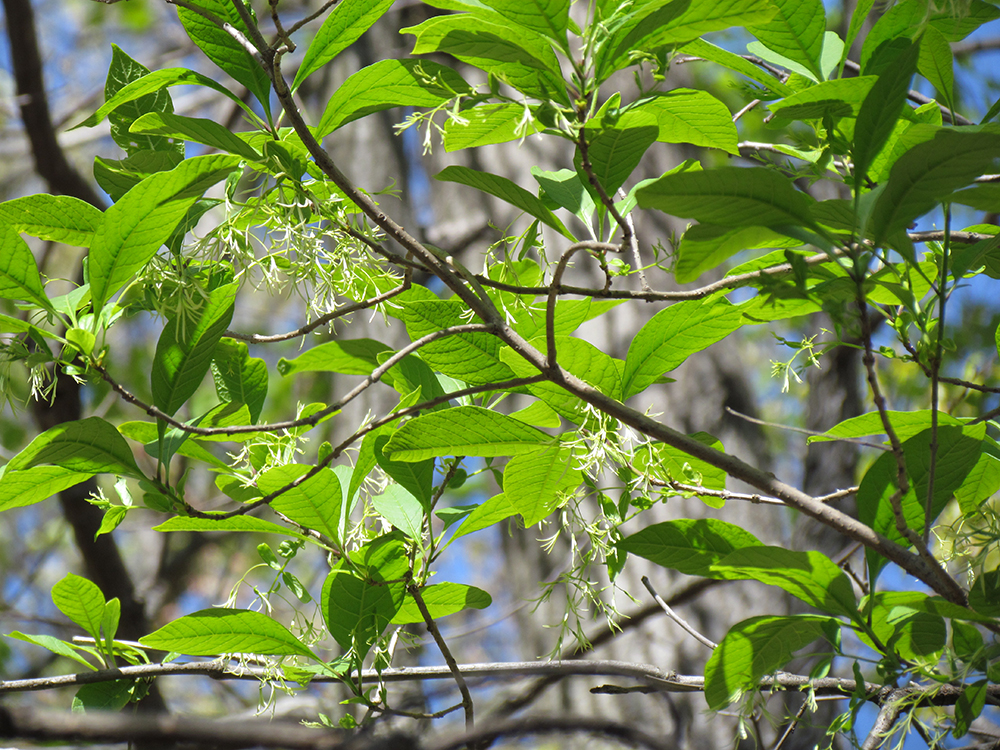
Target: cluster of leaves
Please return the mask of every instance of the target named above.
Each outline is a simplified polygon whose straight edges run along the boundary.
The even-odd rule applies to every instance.
[[[23,314],[0,316],[5,361],[24,363],[40,396],[51,386],[53,370],[104,382],[152,419],[114,425],[98,416],[54,427],[39,435],[1,469],[0,510],[30,505],[99,474],[117,477],[121,504],[101,498],[108,533],[140,502],[167,516],[154,530],[268,533],[285,537],[279,556],[262,544],[261,559],[303,606],[314,605],[325,626],[293,632],[261,612],[224,607],[186,615],[142,639],[142,647],[192,655],[252,654],[278,657],[290,675],[353,674],[366,663],[389,664],[392,629],[490,605],[487,592],[457,583],[430,583],[436,565],[457,538],[516,516],[529,528],[558,511],[593,543],[585,564],[606,564],[612,580],[633,554],[685,574],[723,580],[752,579],[782,589],[820,613],[756,616],[733,626],[705,665],[705,695],[712,710],[734,703],[819,638],[830,646],[813,677],[826,675],[847,631],[874,651],[879,685],[915,678],[928,685],[909,705],[933,705],[936,685],[963,685],[949,728],[960,737],[982,708],[1000,665],[1000,647],[982,635],[1000,630],[1000,574],[979,536],[966,539],[966,569],[946,568],[932,543],[935,521],[953,500],[969,524],[991,525],[990,499],[1000,487],[1000,445],[986,432],[993,414],[958,418],[939,410],[936,392],[947,377],[945,310],[954,291],[980,273],[998,279],[1000,234],[994,224],[951,230],[951,204],[996,212],[1000,194],[987,176],[1000,158],[999,102],[978,125],[958,124],[950,45],[1000,15],[994,3],[968,0],[939,8],[923,0],[900,1],[875,23],[856,65],[846,58],[873,4],[860,1],[845,39],[828,30],[821,0],[594,0],[571,15],[571,0],[432,0],[446,12],[409,29],[415,55],[446,54],[487,74],[486,86],[472,86],[453,68],[420,57],[376,62],[345,79],[315,125],[307,125],[293,101],[294,90],[360,37],[391,6],[391,0],[342,0],[325,15],[290,85],[280,71],[297,26],[268,43],[244,0],[190,0],[177,12],[196,46],[256,99],[254,107],[209,77],[181,68],[150,72],[116,47],[101,108],[82,125],[108,120],[124,159],[97,159],[94,177],[115,202],[105,213],[66,196],[34,195],[0,204],[0,297],[17,302]],[[832,316],[838,340],[862,348],[874,409],[813,439],[888,438],[857,487],[857,520],[727,454],[711,435],[684,436],[629,405],[691,356],[746,326],[767,325],[821,312]],[[424,127],[452,151],[539,135],[573,143],[576,157],[560,171],[535,170],[532,190],[497,175],[453,165],[436,177],[482,191],[522,211],[529,223],[480,274],[407,234],[339,171],[319,142],[349,122],[397,106],[421,108],[404,126]],[[766,546],[738,526],[716,518],[673,520],[624,536],[620,527],[669,495],[692,494],[721,509],[728,474],[821,521],[866,548],[867,576],[855,581],[822,553]],[[668,88],[665,71],[678,57],[705,59],[752,81],[756,106],[767,105],[774,151],[800,165],[706,166],[690,160],[654,180],[630,179],[656,142],[691,144],[740,155],[736,118],[706,90]],[[398,351],[375,339],[333,339],[277,363],[283,379],[320,371],[362,376],[361,384],[334,402],[308,404],[283,421],[265,422],[270,369],[249,347],[307,335],[362,308],[400,320],[412,343]],[[685,293],[623,287],[645,269],[629,214],[638,208],[698,221],[681,236],[670,270],[678,282],[693,282],[744,250],[757,251],[718,282]],[[256,336],[229,331],[236,304],[259,276],[313,299],[312,322],[286,335]],[[71,575],[52,592],[61,608],[97,645],[82,649],[104,665],[116,654],[143,661],[144,652],[115,643],[115,605]],[[116,378],[108,332],[122,320],[153,313],[165,319],[153,360],[146,404]],[[579,326],[629,299],[662,303],[619,361],[574,334]],[[396,392],[399,404],[301,462],[303,437],[366,390],[385,386]],[[179,84],[210,87],[240,106],[255,129],[235,134],[216,122],[174,114],[168,88]],[[883,357],[899,358],[927,375],[931,410],[888,412],[876,369]],[[22,235],[88,248],[78,284],[53,298]],[[231,510],[200,511],[171,467],[178,455],[212,473]],[[305,544],[322,549],[331,565],[322,591],[309,593],[286,566]],[[477,506],[444,507],[471,467],[491,469],[500,492]],[[587,255],[608,274],[604,288],[580,289],[562,284],[569,260]],[[131,681],[80,690],[83,705],[109,705],[136,697]],[[893,563],[932,591],[876,591],[879,574]],[[849,730],[858,706],[877,697],[855,663],[850,706],[834,730]],[[741,56],[701,38],[736,27],[755,38]],[[606,90],[610,76],[634,69],[641,89],[632,102]],[[936,87],[941,100],[910,107],[909,86],[918,72]],[[909,232],[916,219],[944,206],[944,229],[931,238]],[[797,179],[838,184],[844,197],[816,201]],[[451,293],[446,299],[410,281],[413,268],[435,275]],[[192,417],[192,404],[211,371],[216,405]],[[883,319],[895,334],[895,346],[873,347],[872,330]],[[69,645],[41,637],[18,636],[80,661]],[[531,405],[509,414],[499,406],[508,393],[527,397]],[[155,459],[155,474],[139,469],[131,442]],[[200,144],[214,153],[185,157],[185,143]],[[336,659],[320,643],[326,633],[340,646]],[[276,520],[249,514],[266,505]],[[221,197],[203,197],[222,181]]]

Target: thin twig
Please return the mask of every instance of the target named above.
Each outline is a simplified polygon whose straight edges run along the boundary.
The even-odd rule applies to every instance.
[[[931,416],[927,494],[925,498],[923,540],[925,545],[929,544],[932,516],[937,457],[939,448],[938,439],[939,380],[943,354],[943,345],[946,305],[948,295],[947,280],[950,240],[951,207],[949,202],[944,205],[944,237],[940,276],[941,287],[938,293],[939,301],[939,315],[937,323],[937,339],[930,363],[931,397]]]
[[[742,108],[732,116],[732,121],[735,123],[746,114],[762,103],[762,99],[754,99]]]
[[[411,285],[411,271],[407,268],[403,284],[389,291],[363,301],[352,304],[326,314],[307,324],[295,330],[280,334],[269,335],[245,334],[227,330],[222,336],[254,344],[258,344],[278,342],[300,337],[305,335],[337,319],[361,310],[369,309],[408,290]]]
[[[761,420],[739,412],[726,405],[725,411],[730,414],[748,422],[762,426],[770,427],[811,436],[828,438],[830,442],[846,442],[883,451],[887,451],[891,449],[882,444],[874,443],[857,438],[832,438],[825,433],[783,424]]]
[[[558,262],[548,289],[548,295],[546,307],[546,324],[547,360],[551,369],[556,369],[558,365],[555,335],[555,313],[556,301],[561,284],[561,281],[569,262],[576,253],[582,251],[603,252],[608,251],[619,252],[623,248],[607,243],[592,241],[581,241],[573,244],[564,251]]]
[[[670,619],[671,619],[685,631],[703,645],[712,650],[716,649],[717,644],[696,630],[671,608],[659,595],[652,586],[647,576],[642,576],[641,581],[646,589]]]
[[[632,229],[622,216],[600,182],[595,173],[589,158],[589,148],[586,138],[586,128],[581,126],[577,142],[581,158],[581,165],[590,183],[602,203],[621,230],[623,235],[622,246],[627,246],[631,241]]]
[[[471,731],[475,727],[474,716],[474,706],[470,691],[460,668],[429,611],[422,597],[419,586],[411,582],[407,587],[421,614],[427,627],[444,659],[460,691],[465,715],[465,722],[467,731]],[[476,745],[470,742],[467,746],[472,750]]]

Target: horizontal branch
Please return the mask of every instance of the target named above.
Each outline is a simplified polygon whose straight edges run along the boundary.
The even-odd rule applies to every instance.
[[[644,664],[612,660],[578,660],[543,662],[537,661],[458,664],[458,668],[465,679],[486,678],[515,680],[533,676],[552,677],[586,676],[631,678],[657,692],[677,693],[704,692],[705,682],[701,675],[681,675]],[[258,681],[294,681],[282,675],[281,669],[271,667],[229,666],[220,659],[208,661],[181,663],[154,663],[66,675],[18,680],[0,681],[0,695],[84,685],[124,679],[148,679],[161,676],[207,676],[217,680]],[[760,679],[759,690],[812,690],[816,695],[852,697],[858,687],[854,679],[829,677],[813,679],[805,675],[781,672]],[[881,705],[888,692],[904,695],[918,706],[951,706],[963,695],[964,685],[910,685],[900,688],[865,682],[864,689],[869,699]],[[434,680],[452,680],[455,676],[447,665],[362,670],[360,680],[364,683],[401,683]],[[993,705],[1000,703],[1000,684],[987,687],[987,702]],[[316,675],[312,683],[341,683],[344,679],[330,675]]]

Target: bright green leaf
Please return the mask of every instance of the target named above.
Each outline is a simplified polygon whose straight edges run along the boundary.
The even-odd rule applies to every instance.
[[[272,655],[298,655],[317,658],[305,645],[281,624],[260,612],[234,609],[206,609],[178,618],[150,634],[140,638],[140,643],[147,648],[166,651],[173,651],[192,656],[214,656],[233,653]]]

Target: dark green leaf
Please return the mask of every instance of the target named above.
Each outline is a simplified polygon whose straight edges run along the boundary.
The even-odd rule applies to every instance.
[[[344,566],[339,566],[332,571],[324,584],[321,605],[331,634],[343,649],[354,649],[358,658],[363,658],[403,605],[405,586],[402,579],[409,568],[405,545],[396,534],[375,539],[353,555],[359,574]]]
[[[802,242],[763,227],[755,226],[732,228],[707,224],[697,224],[690,227],[682,237],[674,270],[678,283],[688,283],[695,280],[703,273],[713,269],[733,255],[747,249],[786,248],[799,246]]]
[[[256,423],[266,399],[268,388],[268,374],[266,362],[262,359],[249,357],[249,348],[245,343],[231,339],[221,339],[216,345],[213,355],[212,369],[217,393],[221,400],[246,404],[249,411],[251,422]]]
[[[933,26],[928,26],[924,31],[920,44],[920,53],[917,67],[919,72],[932,84],[943,97],[944,103],[951,108],[954,104],[954,86],[953,55],[948,41],[941,32]]]
[[[769,105],[769,109],[779,117],[796,120],[820,119],[826,116],[837,118],[856,116],[869,92],[878,79],[873,76],[859,76],[859,77],[831,80],[804,89],[780,101]]]
[[[390,438],[390,434],[379,434],[374,439],[373,448],[376,462],[383,471],[419,500],[423,508],[429,509],[431,503],[435,463],[433,459],[416,462],[395,461],[384,453],[384,447]]]
[[[187,399],[191,397],[198,388],[211,365],[216,345],[232,319],[237,284],[229,284],[214,289],[190,319],[181,316],[170,319],[159,337],[152,365],[151,384],[154,404],[169,415],[173,415]]]
[[[131,156],[138,151],[166,151],[184,155],[184,145],[168,138],[156,135],[133,136],[129,131],[131,124],[142,115],[148,113],[173,113],[173,105],[169,95],[165,87],[123,104],[109,113],[110,132],[115,142]],[[125,53],[116,45],[112,43],[112,58],[105,86],[105,100],[110,101],[127,85],[148,75],[150,71]]]
[[[652,113],[641,110],[634,110],[629,117],[621,118],[631,124],[627,127],[604,128],[586,131],[588,158],[595,176],[608,196],[613,196],[639,164],[647,150],[657,139],[660,132],[658,121]],[[591,183],[582,165],[582,153],[578,147],[574,162],[583,184],[589,187]]]
[[[880,75],[863,102],[857,116],[853,146],[855,189],[859,196],[870,166],[890,136],[906,102],[910,82],[915,71],[920,50],[919,41],[907,46],[890,68]]]
[[[918,144],[901,156],[891,169],[888,183],[875,204],[869,226],[872,240],[877,246],[894,233],[907,228],[915,219],[934,208],[940,199],[969,184],[979,175],[993,170],[993,161],[1000,157],[1000,125],[989,124],[981,126],[939,129],[932,140]]]

